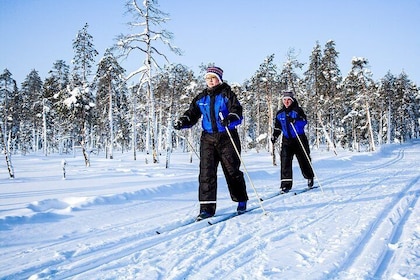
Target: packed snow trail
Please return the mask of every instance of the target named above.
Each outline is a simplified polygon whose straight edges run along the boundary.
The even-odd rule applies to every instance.
[[[342,151],[339,156],[313,151],[312,157],[324,191],[319,188],[297,195],[292,192],[304,188],[306,181],[301,177],[299,168],[294,168],[295,185],[290,193],[265,200],[263,204],[268,214],[264,216],[259,209],[210,226],[204,221],[191,223],[198,211],[197,196],[197,166],[179,162],[168,170],[159,169],[147,171],[147,166],[133,166],[134,162],[122,160],[115,168],[115,161],[92,161],[92,168],[76,170],[79,177],[63,181],[57,178],[56,185],[67,184],[64,188],[47,188],[39,175],[39,184],[28,177],[16,183],[9,183],[0,192],[3,201],[0,213],[0,279],[227,279],[420,279],[419,216],[420,175],[419,171],[420,141],[408,144],[386,146],[376,153],[351,153]],[[244,154],[244,160],[261,198],[279,191],[279,166],[272,166],[270,154]],[[220,175],[217,215],[235,212],[236,204],[231,202],[224,180]],[[259,203],[250,190],[250,207],[256,207]],[[15,158],[16,174],[23,173],[19,168],[20,160]],[[33,172],[33,164],[26,158],[21,158]],[[49,166],[49,159],[43,159],[43,169]],[[32,184],[34,189],[29,191],[25,184]],[[13,203],[13,197],[17,197],[17,203]],[[51,174],[48,181],[54,181]]]

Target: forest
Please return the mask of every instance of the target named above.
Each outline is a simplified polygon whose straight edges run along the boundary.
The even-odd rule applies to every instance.
[[[155,164],[163,154],[167,160],[174,149],[193,153],[198,147],[201,128],[199,124],[187,131],[174,132],[172,124],[188,107],[192,99],[205,87],[204,78],[205,69],[213,62],[202,62],[199,74],[181,64],[173,64],[166,60],[165,51],[157,48],[157,40],[175,54],[180,51],[170,45],[171,33],[160,28],[164,13],[154,7],[153,1],[144,1],[142,5],[133,0],[133,5],[127,7],[137,21],[131,24],[140,29],[138,35],[120,35],[118,43],[105,51],[103,56],[99,57],[86,23],[73,40],[74,55],[71,63],[57,59],[46,77],[41,77],[34,68],[20,84],[6,68],[0,75],[0,144],[8,163],[9,173],[13,178],[11,155],[41,152],[46,156],[55,153],[83,153],[87,167],[90,153],[102,153],[104,157],[112,159],[115,152],[124,153],[131,152],[135,161],[139,152],[146,156],[145,160]],[[292,48],[288,53],[286,61],[281,65],[274,64],[274,54],[268,54],[255,73],[241,84],[228,82],[240,100],[244,110],[244,122],[238,127],[244,151],[250,149],[274,151],[270,139],[273,129],[275,112],[282,107],[281,92],[287,90],[294,91],[300,106],[305,110],[308,118],[307,134],[312,148],[326,147],[330,149],[342,148],[354,151],[373,151],[383,143],[400,143],[419,137],[420,115],[420,90],[405,72],[394,74],[389,72],[379,80],[374,80],[366,57],[354,57],[348,75],[343,77],[337,63],[339,52],[331,39],[322,45],[317,41],[307,62],[298,61]],[[135,50],[145,57],[137,72],[129,73],[118,63],[122,57],[129,59]],[[165,57],[165,63],[158,63],[158,57]],[[152,12],[156,17],[146,16]]]

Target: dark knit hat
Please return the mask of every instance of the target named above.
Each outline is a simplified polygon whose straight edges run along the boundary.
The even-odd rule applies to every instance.
[[[207,73],[205,74],[205,78],[209,75],[213,75],[217,77],[218,78],[220,83],[224,82],[223,81],[222,77],[223,75],[223,70],[221,68],[217,67],[213,66],[215,67],[211,67],[207,68]]]
[[[287,99],[287,98],[292,100],[293,102],[294,100],[294,93],[291,91],[286,91],[282,93],[283,96],[282,97],[283,99]]]

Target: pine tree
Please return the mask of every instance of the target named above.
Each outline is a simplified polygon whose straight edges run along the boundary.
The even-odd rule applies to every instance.
[[[368,60],[361,57],[355,57],[352,61],[352,68],[349,74],[344,81],[343,102],[344,106],[344,110],[347,106],[343,120],[348,124],[344,131],[346,131],[347,144],[351,144],[351,147],[357,151],[361,151],[361,145],[368,145],[370,151],[375,149],[370,113],[370,102],[375,100],[375,86],[371,76],[372,76],[371,72],[367,70]]]
[[[69,92],[67,89],[70,83],[70,77],[69,66],[62,60],[57,60],[53,65],[52,69],[49,72],[49,76],[44,80],[43,97],[50,108],[49,109],[47,123],[47,128],[49,133],[47,136],[48,142],[52,150],[58,150],[60,153],[68,151],[72,144],[71,137],[71,125],[69,118],[70,112],[64,101],[69,97]]]
[[[107,156],[109,153],[109,158],[113,160],[113,148],[116,142],[116,135],[120,135],[122,127],[117,124],[124,125],[120,122],[125,118],[118,117],[127,113],[127,107],[125,95],[126,87],[125,81],[123,77],[125,70],[121,67],[112,53],[109,49],[107,49],[102,59],[100,60],[94,81],[94,86],[96,89],[96,104],[95,109],[96,113],[95,117],[96,121],[95,124],[97,136],[103,141],[106,136],[107,150]]]
[[[79,31],[73,43],[73,47],[75,54],[73,61],[72,81],[69,90],[70,96],[64,101],[70,110],[72,120],[74,124],[74,128],[73,135],[76,142],[76,138],[80,144],[85,161],[86,166],[90,165],[89,157],[87,149],[88,141],[88,136],[93,113],[94,99],[91,90],[91,86],[87,79],[90,75],[92,66],[95,61],[95,56],[99,54],[94,48],[92,36],[87,32],[88,24],[86,23],[82,30]]]
[[[7,143],[7,136],[12,129],[13,122],[12,124],[10,121],[12,119],[13,109],[13,102],[15,89],[17,88],[16,82],[12,77],[12,75],[8,69],[5,69],[0,76],[0,97],[1,119],[0,119],[2,126],[1,132],[4,139],[3,143]]]
[[[338,94],[342,80],[341,73],[337,61],[339,53],[335,50],[335,42],[332,40],[328,40],[325,45],[321,61],[321,66],[320,87],[323,94],[322,96],[323,100],[320,110],[320,117],[322,121],[322,127],[326,122],[326,129],[329,135],[327,136],[331,141],[332,148],[335,148],[336,142],[335,143],[337,131],[340,126],[340,119],[337,118],[336,114],[340,109],[340,102]]]
[[[307,71],[304,72],[304,83],[306,91],[306,94],[303,99],[300,100],[300,105],[304,108],[308,108],[312,109],[306,111],[307,118],[315,122],[310,121],[308,127],[309,135],[315,135],[315,143],[318,148],[321,141],[322,135],[318,129],[310,129],[317,127],[316,124],[318,120],[317,115],[321,114],[322,116],[323,108],[328,101],[325,97],[326,93],[321,86],[323,81],[322,70],[322,52],[320,44],[319,45],[318,41],[313,49],[310,57]]]
[[[280,78],[281,90],[289,90],[293,91],[296,95],[299,95],[300,91],[300,81],[301,83],[299,76],[296,72],[296,68],[297,69],[301,70],[304,64],[298,61],[296,57],[294,49],[290,49],[287,54],[286,61],[283,65],[280,75]]]
[[[416,127],[415,123],[418,122],[419,112],[419,95],[418,88],[412,84],[405,72],[403,72],[396,78],[395,85],[395,94],[393,97],[393,106],[395,109],[394,120],[396,131],[395,136],[397,141],[404,142],[414,137],[418,131],[418,129],[416,133],[415,127]]]
[[[258,93],[259,99],[258,108],[259,116],[256,115],[258,136],[265,135],[264,139],[264,146],[272,152],[273,160],[273,164],[276,164],[274,150],[271,141],[269,141],[274,129],[273,125],[274,123],[274,114],[277,113],[279,101],[281,94],[279,87],[278,78],[277,67],[274,62],[274,54],[267,56],[263,63],[261,63],[258,70],[254,75],[253,80],[254,86]],[[257,144],[257,150],[258,148],[258,142]]]
[[[10,178],[15,178],[15,175],[11,157],[11,149],[13,145],[12,143],[12,139],[15,138],[14,135],[18,128],[18,121],[16,111],[16,105],[15,101],[17,97],[19,97],[16,81],[12,77],[11,72],[6,68],[0,76],[0,112],[1,116],[0,121],[0,135],[1,139],[0,144],[4,154],[7,167]]]
[[[394,113],[393,106],[393,98],[395,90],[395,77],[389,72],[380,80],[378,88],[378,95],[379,95],[377,107],[382,109],[379,110],[380,114],[379,118],[378,135],[378,143],[380,146],[384,140],[387,144],[391,143],[392,134],[393,130],[392,128],[393,124],[391,120]]]
[[[43,127],[42,120],[43,105],[42,92],[43,83],[37,71],[33,69],[27,76],[21,86],[20,95],[21,93],[22,102],[20,105],[20,113],[21,119],[19,133],[20,142],[24,152],[33,151],[37,151],[41,147]]]

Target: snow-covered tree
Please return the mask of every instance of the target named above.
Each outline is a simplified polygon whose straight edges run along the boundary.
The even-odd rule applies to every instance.
[[[325,129],[328,133],[326,137],[330,139],[332,147],[330,147],[335,149],[337,128],[340,127],[340,121],[336,116],[336,112],[338,112],[340,107],[340,101],[338,97],[338,94],[342,80],[341,72],[338,66],[338,62],[337,62],[339,53],[335,47],[335,42],[332,40],[328,40],[325,45],[321,61],[321,67],[322,73],[320,83],[321,90],[323,94],[323,102],[321,103],[320,114],[319,118],[322,123],[320,125],[324,127],[325,123]]]
[[[296,70],[301,70],[305,64],[298,61],[295,53],[294,49],[289,49],[288,54],[287,52],[286,60],[283,65],[280,74],[280,84],[281,90],[289,90],[293,91],[297,96],[300,91],[300,84],[301,80]]]
[[[419,126],[418,125],[420,113],[419,110],[419,92],[418,88],[414,85],[412,83],[405,72],[403,72],[395,79],[395,94],[393,97],[393,106],[395,110],[394,119],[396,132],[395,133],[395,141],[404,142],[409,139],[414,138],[417,133],[419,132],[414,129]]]
[[[126,117],[128,114],[128,107],[126,95],[126,84],[123,77],[125,70],[121,67],[111,51],[107,49],[102,59],[100,60],[94,81],[94,86],[96,89],[96,104],[95,109],[96,113],[94,123],[97,136],[101,142],[105,141],[107,144],[107,154],[111,160],[113,158],[113,149],[118,138],[126,134],[123,131],[126,126]]]
[[[306,110],[306,114],[309,119],[315,121],[314,123],[310,122],[308,125],[309,135],[314,135],[316,145],[318,148],[321,141],[322,135],[319,130],[315,129],[309,129],[316,127],[317,118],[317,114],[319,114],[322,109],[323,105],[329,101],[325,96],[326,92],[324,92],[321,86],[323,80],[322,73],[322,52],[320,44],[317,42],[309,58],[308,69],[304,72],[304,76],[305,94],[301,100],[300,98],[300,105],[304,108],[310,108],[310,110]]]
[[[57,60],[53,65],[52,69],[49,72],[49,76],[45,79],[43,87],[43,94],[44,102],[48,108],[48,112],[45,113],[47,129],[47,139],[49,147],[53,150],[58,150],[60,153],[64,151],[67,152],[71,148],[72,142],[70,138],[71,134],[71,128],[72,126],[68,116],[70,115],[68,107],[64,105],[64,100],[69,97],[68,88],[70,81],[70,77],[69,66],[62,60]]]
[[[94,47],[93,42],[93,37],[87,32],[88,24],[86,23],[84,27],[78,33],[73,43],[73,48],[75,53],[73,61],[72,81],[68,92],[70,96],[65,100],[65,103],[70,110],[71,116],[74,126],[73,134],[75,141],[80,143],[86,166],[90,165],[88,152],[87,149],[87,141],[90,130],[90,122],[92,117],[94,102],[90,84],[88,81],[95,58],[98,53]]]
[[[347,144],[350,144],[353,149],[357,151],[361,151],[361,145],[367,145],[369,150],[375,150],[375,146],[371,121],[370,110],[370,104],[376,100],[377,93],[375,87],[374,81],[372,79],[372,74],[368,69],[368,60],[362,57],[354,57],[352,60],[352,68],[344,81],[344,90],[342,94],[345,115],[342,122],[347,124],[345,128],[347,140]]]
[[[255,115],[253,119],[257,120],[257,139],[260,141],[256,141],[258,150],[259,142],[262,142],[264,147],[268,150],[273,151],[271,141],[269,136],[273,133],[274,115],[278,109],[279,99],[281,99],[281,94],[278,79],[277,66],[274,62],[274,54],[273,54],[266,57],[253,77],[251,86],[254,91],[259,93],[255,97],[257,101],[257,115]]]
[[[131,55],[133,52],[140,51],[140,55],[143,56],[143,60],[138,69],[128,75],[127,80],[136,75],[140,75],[139,84],[140,84],[139,90],[144,86],[147,93],[148,111],[147,120],[149,129],[147,130],[148,136],[146,142],[146,149],[148,153],[150,152],[149,141],[152,147],[152,158],[154,163],[158,163],[157,138],[157,120],[155,98],[152,85],[152,77],[154,69],[160,68],[158,58],[163,58],[168,61],[167,57],[160,49],[159,45],[167,45],[175,54],[180,54],[180,50],[172,45],[171,42],[173,36],[172,33],[160,28],[162,24],[166,23],[169,19],[167,14],[157,8],[158,5],[157,0],[143,0],[140,5],[138,0],[131,0],[127,2],[128,12],[132,14],[135,21],[128,24],[136,31],[128,35],[120,35],[118,44],[126,56]]]
[[[22,103],[20,105],[20,115],[21,119],[19,127],[19,134],[20,144],[22,145],[23,151],[37,151],[42,145],[42,128],[43,130],[42,119],[43,106],[42,99],[42,90],[43,84],[41,78],[36,70],[32,70],[25,79],[21,86],[20,94]]]
[[[159,150],[166,149],[166,167],[169,167],[170,160],[170,156],[173,146],[173,130],[172,128],[174,120],[179,117],[178,114],[181,110],[185,110],[189,104],[187,102],[194,93],[190,87],[191,84],[195,84],[195,78],[192,71],[185,66],[180,64],[169,64],[156,76],[154,86],[155,90],[158,120],[158,144]]]
[[[15,177],[14,170],[11,158],[12,140],[18,129],[18,121],[16,109],[16,100],[19,96],[17,87],[16,82],[12,77],[11,72],[6,68],[1,75],[0,73],[0,115],[1,113],[0,122],[0,144],[4,154],[6,163],[8,169],[9,177],[14,178]]]

